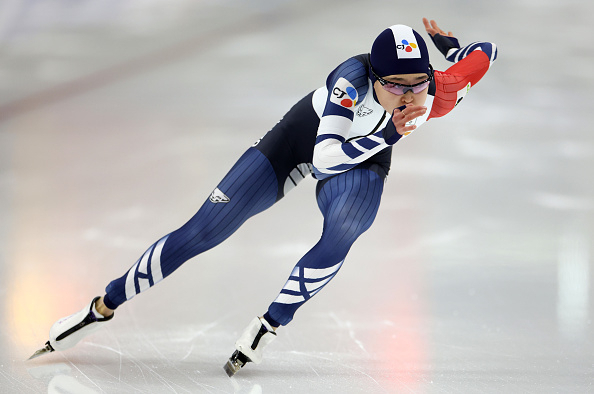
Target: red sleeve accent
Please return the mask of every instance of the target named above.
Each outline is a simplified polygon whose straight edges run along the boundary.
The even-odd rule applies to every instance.
[[[435,77],[436,91],[431,111],[427,119],[442,117],[451,111],[461,99],[470,87],[475,85],[484,75],[488,71],[490,64],[489,58],[483,51],[476,50],[444,72],[435,71]]]

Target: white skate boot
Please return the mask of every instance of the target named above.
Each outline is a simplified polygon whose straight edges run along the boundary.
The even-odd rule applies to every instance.
[[[224,366],[225,372],[231,377],[248,362],[253,362],[256,364],[260,364],[262,360],[262,352],[265,347],[276,338],[276,334],[270,324],[263,318],[256,317],[252,320],[239,339],[235,343],[236,350]]]
[[[35,352],[29,359],[29,360],[40,356],[44,354],[58,350],[66,350],[76,345],[81,339],[100,328],[108,321],[112,319],[114,314],[106,318],[98,312],[95,307],[95,302],[101,297],[95,297],[90,304],[78,312],[74,314],[59,320],[51,327],[49,335],[49,341],[46,342],[45,347]]]

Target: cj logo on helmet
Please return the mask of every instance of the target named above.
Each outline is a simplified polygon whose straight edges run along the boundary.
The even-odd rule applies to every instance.
[[[331,92],[330,101],[343,107],[354,110],[354,108],[357,102],[358,94],[356,90],[349,81],[343,78],[339,78]]]
[[[406,51],[407,52],[411,52],[418,47],[416,43],[412,42],[409,43],[407,40],[403,40],[402,39],[401,44],[397,44],[397,49]]]
[[[395,41],[396,51],[398,59],[417,59],[422,58],[421,47],[420,47],[414,32],[411,28],[405,27],[407,28],[400,28],[395,31],[395,38],[398,37]]]

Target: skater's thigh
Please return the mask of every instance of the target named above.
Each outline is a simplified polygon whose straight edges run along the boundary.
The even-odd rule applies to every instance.
[[[377,215],[383,191],[384,179],[377,172],[364,168],[356,168],[319,182],[317,190],[319,207],[324,217],[324,232],[326,236],[335,236],[345,240],[351,242],[370,227]]]
[[[235,227],[250,217],[272,206],[276,200],[278,185],[278,180],[268,158],[259,151],[250,147],[240,158],[212,192],[199,211],[189,222],[199,221],[203,226],[218,227],[223,221],[227,226]]]

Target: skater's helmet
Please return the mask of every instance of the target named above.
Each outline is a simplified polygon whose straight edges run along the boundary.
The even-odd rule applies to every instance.
[[[431,70],[429,62],[429,57],[427,47],[421,35],[408,26],[402,25],[393,25],[382,32],[374,41],[371,52],[370,59],[373,70],[378,76],[382,77],[399,74],[405,74],[426,73],[430,75]],[[371,77],[373,78],[373,73],[371,73]]]

